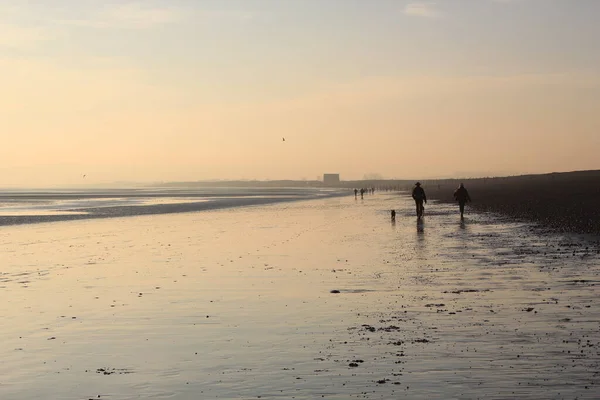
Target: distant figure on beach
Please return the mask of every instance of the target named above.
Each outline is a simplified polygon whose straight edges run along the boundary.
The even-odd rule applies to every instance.
[[[412,198],[415,200],[416,206],[417,217],[420,219],[423,215],[424,207],[423,203],[427,203],[426,195],[424,190],[421,186],[421,182],[417,182],[414,187],[412,193]]]
[[[362,188],[360,190],[361,199],[364,198],[364,194],[365,190],[366,189]]]
[[[471,199],[468,192],[463,183],[461,183],[459,187],[454,193],[454,198],[458,201],[459,205],[461,219],[465,218],[464,217],[464,209],[465,205],[467,202],[471,202]]]
[[[392,222],[395,222],[396,218],[396,212],[395,210],[391,210],[391,218]]]
[[[358,193],[358,189],[354,189],[355,199],[357,197]]]

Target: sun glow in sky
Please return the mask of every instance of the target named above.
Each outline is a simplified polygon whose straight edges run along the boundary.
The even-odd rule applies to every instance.
[[[508,174],[600,168],[600,0],[461,0],[415,1],[389,0],[150,0],[137,2],[97,0],[9,0],[0,4],[0,186],[30,186],[79,184],[84,173],[88,182],[230,179],[313,179],[325,172],[340,172],[345,179],[359,179],[369,172],[391,178],[416,178]]]

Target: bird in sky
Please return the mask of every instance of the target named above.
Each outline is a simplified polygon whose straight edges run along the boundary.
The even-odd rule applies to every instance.
[[[87,175],[85,174],[84,173],[83,178],[86,178]]]
[[[287,140],[285,138],[281,138],[283,139],[281,140],[285,142]]]

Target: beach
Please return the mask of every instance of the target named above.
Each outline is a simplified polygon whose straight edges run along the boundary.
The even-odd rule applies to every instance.
[[[533,232],[530,225],[493,214],[470,211],[461,223],[456,205],[428,202],[422,222],[415,219],[413,202],[406,194],[380,193],[356,199],[352,196],[315,198],[268,204],[236,204],[228,207],[121,217],[66,220],[0,227],[0,283],[2,324],[0,350],[0,399],[290,399],[406,398],[411,399],[597,399],[600,395],[600,315],[598,305],[600,262],[598,237]],[[395,223],[390,222],[390,209],[398,210]]]

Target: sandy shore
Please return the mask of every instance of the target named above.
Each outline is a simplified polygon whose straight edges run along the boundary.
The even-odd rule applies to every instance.
[[[496,220],[491,215],[471,214],[461,224],[454,206],[429,202],[424,220],[417,224],[411,201],[393,194],[379,194],[360,200],[348,197],[179,214],[88,220],[0,227],[0,285],[2,322],[0,350],[0,399],[251,399],[346,399],[350,398],[469,399],[481,398],[596,399],[600,393],[599,286],[600,262],[598,242],[568,236],[532,234],[528,225]],[[397,223],[390,224],[389,209],[398,209]]]

